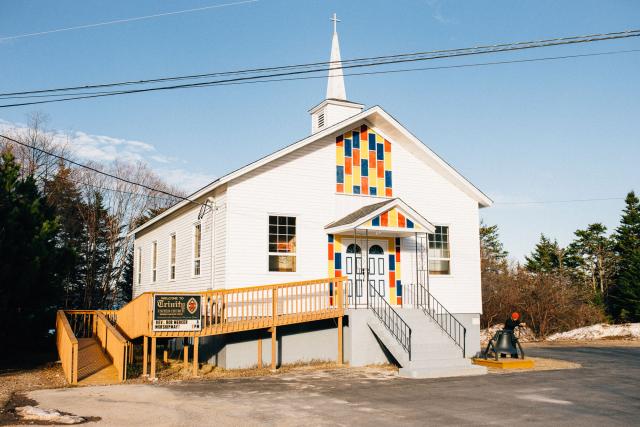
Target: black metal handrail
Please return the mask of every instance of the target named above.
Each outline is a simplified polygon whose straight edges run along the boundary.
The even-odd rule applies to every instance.
[[[371,297],[367,299],[367,305],[381,321],[402,347],[407,353],[411,362],[411,328],[376,289],[370,283],[369,288],[369,295]]]
[[[463,357],[466,355],[466,329],[461,322],[446,309],[424,286],[418,283],[417,286],[416,299],[415,303],[426,314],[434,320],[447,335],[454,341],[457,346],[461,348]]]

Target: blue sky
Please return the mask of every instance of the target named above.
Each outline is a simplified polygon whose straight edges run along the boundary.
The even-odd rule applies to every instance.
[[[534,205],[500,204],[506,202],[622,197],[631,189],[640,190],[640,52],[557,61],[346,78],[347,94],[350,100],[383,107],[497,202],[494,207],[481,211],[486,222],[499,224],[506,248],[518,259],[530,251],[541,231],[567,245],[575,229],[597,221],[616,227],[623,204],[622,200]],[[88,29],[0,41],[0,92],[328,60],[332,13],[337,11],[343,59],[615,31],[640,27],[640,1],[480,1],[474,2],[422,1],[311,1],[261,0],[254,3]],[[84,149],[79,154],[93,159],[144,158],[171,181],[193,187],[309,134],[308,109],[324,98],[325,80],[306,81],[223,87],[126,96],[0,110],[0,128],[25,122],[26,113],[38,110],[49,115],[51,130],[72,135]],[[131,1],[0,1],[0,37],[225,3],[235,0]],[[630,39],[419,64],[425,66],[564,55],[640,48],[640,39]]]

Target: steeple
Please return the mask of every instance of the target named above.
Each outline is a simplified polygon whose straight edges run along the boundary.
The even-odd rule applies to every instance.
[[[335,13],[331,19],[333,26],[333,30],[331,52],[327,82],[326,99],[314,107],[309,111],[312,117],[312,133],[316,132],[346,119],[361,112],[364,106],[347,100],[340,51],[339,40],[337,32],[337,23],[340,22]]]
[[[333,30],[332,43],[327,86],[326,99],[346,100],[346,93],[340,53],[339,40],[337,30],[337,22],[341,22],[337,18],[336,14],[334,13],[331,21],[333,21]]]

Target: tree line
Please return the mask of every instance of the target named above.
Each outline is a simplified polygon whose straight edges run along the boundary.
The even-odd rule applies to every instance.
[[[54,323],[56,309],[109,309],[121,306],[131,299],[133,275],[133,239],[127,234],[142,221],[174,204],[177,200],[164,194],[118,180],[90,170],[74,166],[44,151],[69,159],[73,158],[67,144],[61,144],[46,130],[43,116],[31,115],[28,128],[16,130],[6,135],[27,145],[22,146],[0,137],[0,269],[0,339],[25,338],[35,346],[47,339]],[[89,162],[90,167],[160,190],[181,195],[179,190],[168,185],[144,163],[134,164],[117,160],[108,164]]]
[[[632,190],[627,194],[619,225],[611,234],[602,223],[594,223],[575,231],[573,241],[565,247],[543,234],[523,264],[509,261],[508,254],[500,240],[498,226],[481,223],[480,228],[483,305],[482,326],[486,327],[504,321],[514,309],[522,313],[527,324],[540,336],[601,322],[640,322],[640,200]]]

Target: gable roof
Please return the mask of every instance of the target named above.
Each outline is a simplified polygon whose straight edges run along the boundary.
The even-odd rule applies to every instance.
[[[411,222],[415,223],[415,231],[427,232],[433,233],[435,229],[434,225],[399,198],[393,199],[365,206],[325,226],[325,231],[330,234],[336,234],[352,230],[356,228],[361,229],[386,229],[393,230],[405,227],[398,224],[394,225],[380,224],[371,223],[382,214],[388,213],[394,210],[400,210],[396,213],[401,216],[403,212]],[[413,224],[409,228],[413,229]]]
[[[349,214],[344,217],[333,222],[324,227],[328,229],[352,224],[359,219],[368,216],[379,209],[386,206],[386,205],[390,204],[391,200],[387,200],[380,202],[365,206]]]
[[[323,138],[337,133],[344,128],[361,121],[368,121],[373,128],[379,131],[388,139],[393,141],[399,137],[403,137],[411,142],[424,154],[431,165],[472,198],[477,201],[480,207],[490,207],[494,202],[445,161],[425,145],[394,118],[379,106],[374,106],[355,115],[315,133],[307,137],[259,159],[245,166],[235,170],[219,178],[202,188],[191,194],[187,199],[196,200],[204,198],[214,189],[288,154]],[[139,232],[191,203],[189,200],[183,200],[128,233],[131,235]]]

